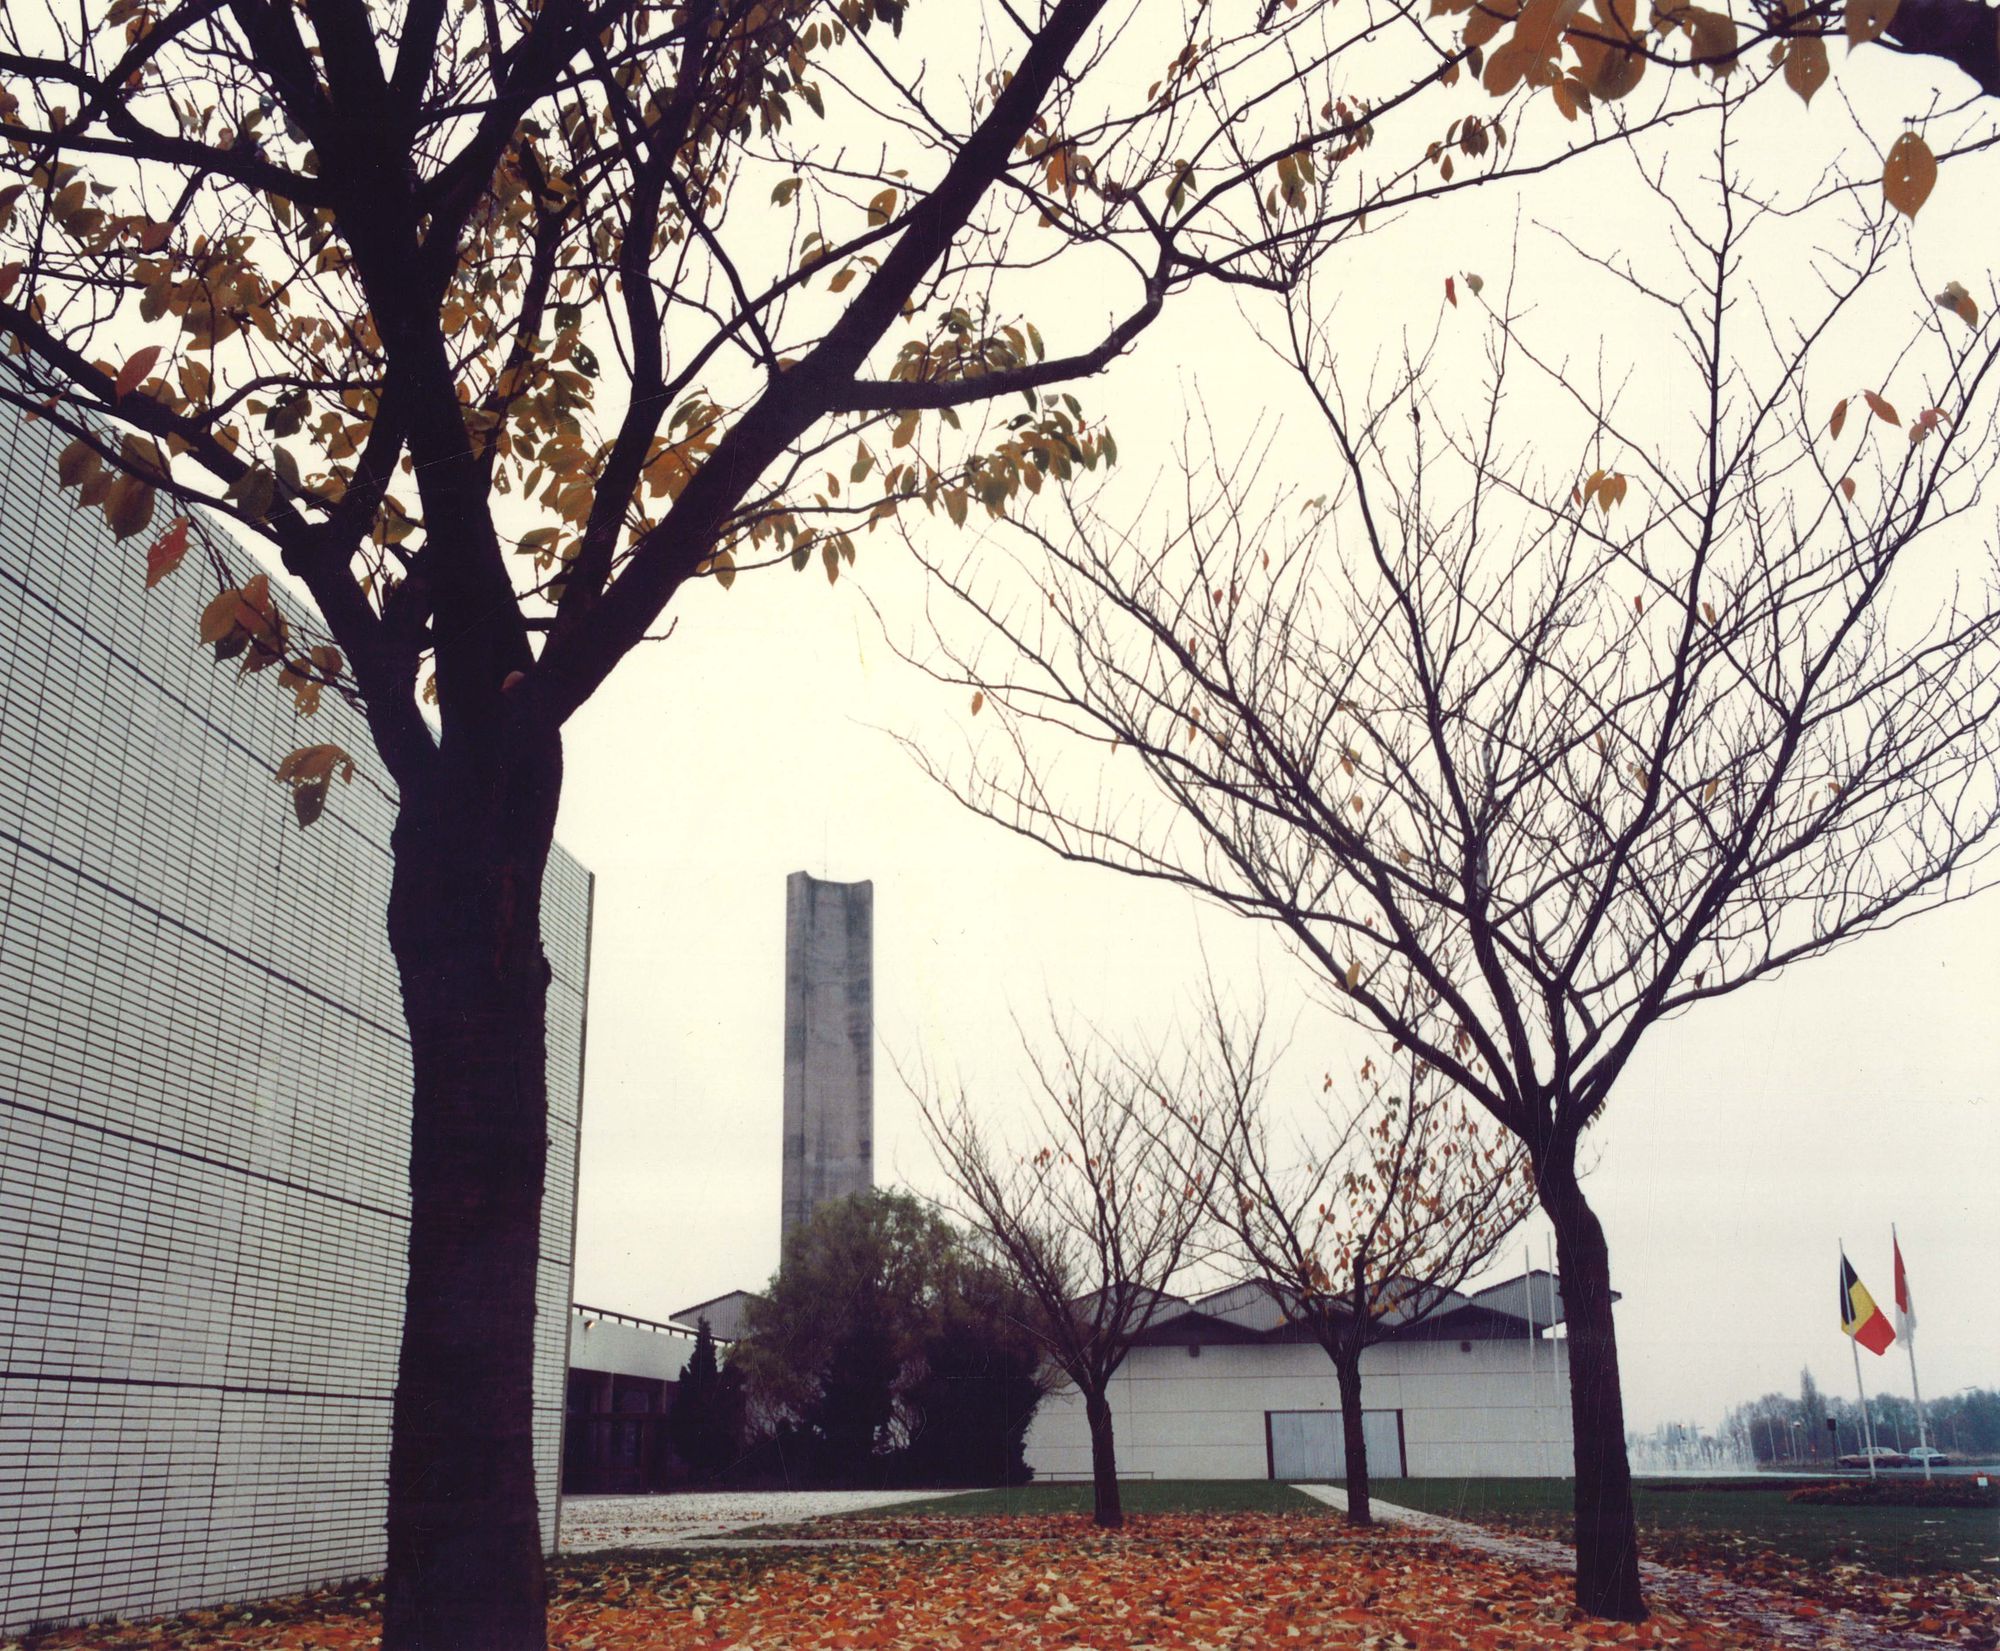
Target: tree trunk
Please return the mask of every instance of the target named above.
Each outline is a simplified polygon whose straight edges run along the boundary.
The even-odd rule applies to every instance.
[[[1535,1163],[1540,1201],[1554,1224],[1569,1353],[1575,1471],[1574,1536],[1577,1558],[1575,1597],[1580,1608],[1594,1617],[1636,1622],[1648,1616],[1641,1583],[1605,1236],[1575,1177],[1573,1150]]]
[[[540,939],[541,891],[561,776],[559,743],[552,736],[483,766],[442,750],[436,780],[403,797],[395,832],[389,926],[411,1040],[413,1080],[409,1270],[391,1443],[384,1651],[541,1651],[546,1642],[546,1596],[533,1455],[533,1361],[541,1207],[547,1151],[546,996],[549,974]]]
[[[1370,1481],[1362,1417],[1362,1385],[1360,1367],[1360,1350],[1344,1350],[1334,1355],[1341,1410],[1346,1471],[1347,1523],[1359,1526],[1372,1525]]]
[[[1116,1465],[1112,1411],[1103,1392],[1086,1394],[1086,1412],[1091,1439],[1094,1497],[1094,1517],[1097,1525],[1104,1528],[1122,1527],[1123,1517]]]

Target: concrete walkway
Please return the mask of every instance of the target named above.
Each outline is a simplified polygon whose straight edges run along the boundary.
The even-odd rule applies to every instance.
[[[737,1531],[950,1496],[964,1492],[929,1490],[891,1490],[883,1491],[741,1492],[691,1492],[657,1495],[568,1496],[561,1501],[560,1551],[570,1553],[619,1548],[656,1548],[706,1544]]]
[[[1796,1651],[1963,1651],[1963,1641],[1882,1626],[1852,1612],[1825,1609],[1815,1617],[1801,1618],[1781,1594],[1643,1560],[1641,1571],[1649,1596],[1676,1613],[1701,1622],[1720,1610],[1768,1635],[1772,1645]],[[1409,1527],[1420,1533],[1531,1566],[1570,1572],[1575,1566],[1574,1547],[1557,1541],[1511,1534],[1371,1498],[1371,1512],[1378,1522]],[[1294,1488],[1345,1513],[1347,1506],[1345,1489],[1328,1485],[1298,1484]]]

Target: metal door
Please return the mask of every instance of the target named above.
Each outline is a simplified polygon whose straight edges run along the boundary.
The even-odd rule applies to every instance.
[[[1345,1480],[1346,1466],[1342,1419],[1339,1411],[1305,1411],[1297,1412],[1266,1412],[1272,1478],[1282,1481]],[[1396,1410],[1363,1411],[1362,1427],[1371,1478],[1403,1477],[1401,1412]]]

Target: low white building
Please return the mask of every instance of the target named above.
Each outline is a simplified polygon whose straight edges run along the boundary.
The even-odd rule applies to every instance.
[[[1120,1477],[1147,1478],[1320,1480],[1345,1477],[1345,1456],[1335,1372],[1329,1357],[1255,1285],[1238,1286],[1170,1306],[1130,1351],[1109,1391]],[[1479,1292],[1451,1295],[1425,1319],[1367,1350],[1362,1360],[1364,1428],[1372,1477],[1569,1476],[1573,1471],[1566,1341],[1551,1331],[1563,1318],[1559,1287],[1551,1274],[1538,1270]],[[1026,1458],[1039,1480],[1089,1477],[1091,1444],[1080,1394],[1067,1385],[1042,1402],[1026,1440]]]

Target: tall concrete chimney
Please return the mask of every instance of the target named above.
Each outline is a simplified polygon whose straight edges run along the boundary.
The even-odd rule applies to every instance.
[[[872,882],[833,883],[797,871],[787,879],[782,1213],[780,1241],[824,1203],[872,1188]]]

